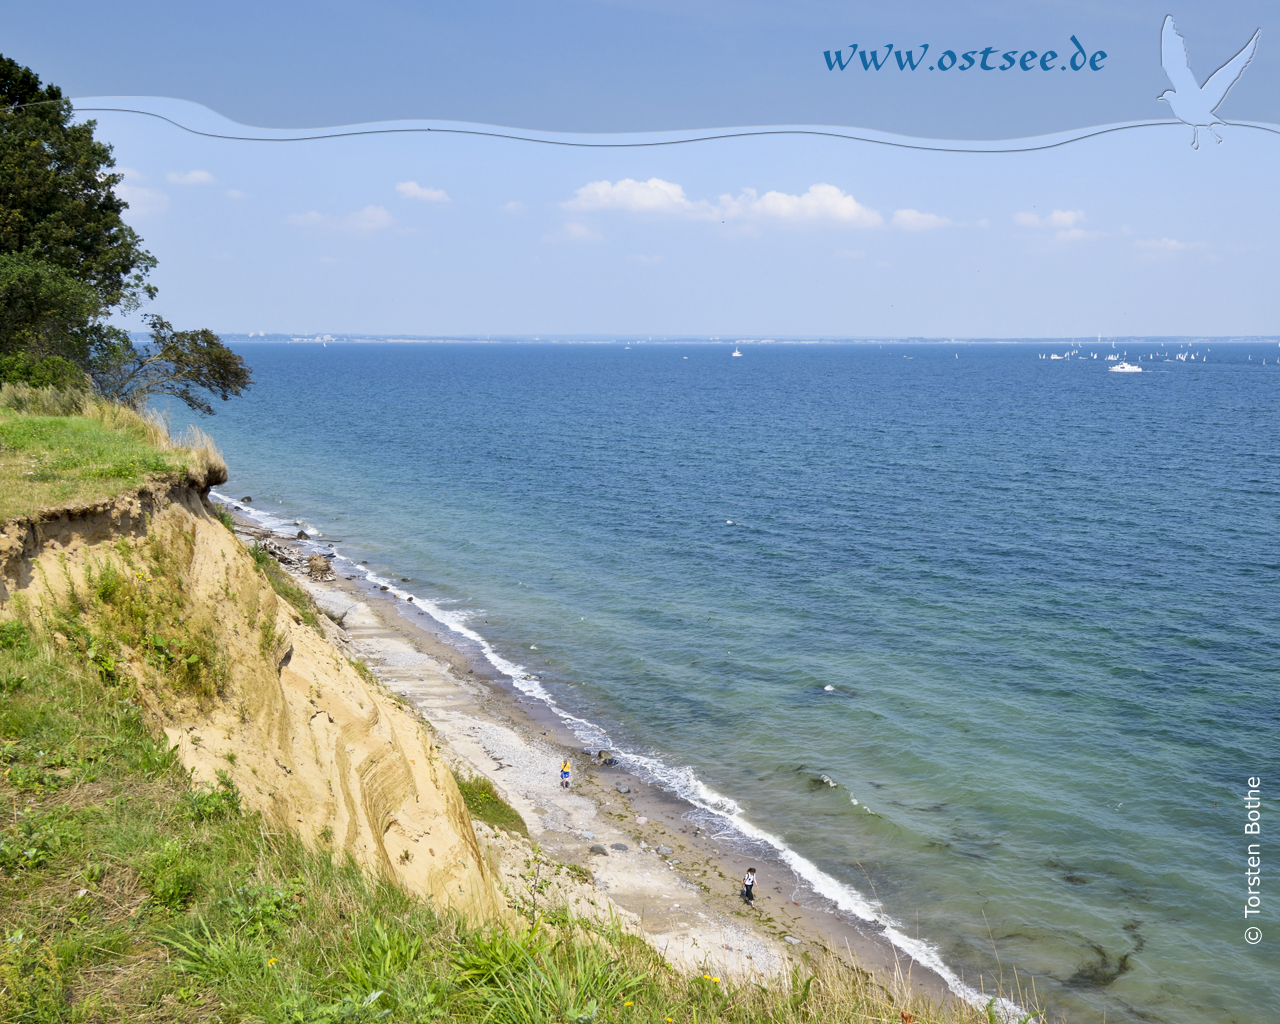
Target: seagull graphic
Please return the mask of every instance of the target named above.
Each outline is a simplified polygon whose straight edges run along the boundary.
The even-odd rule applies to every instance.
[[[1256,50],[1260,29],[1256,31],[1244,48],[1218,70],[1201,86],[1190,69],[1185,41],[1176,29],[1172,15],[1166,15],[1161,34],[1161,62],[1173,89],[1164,91],[1157,99],[1168,103],[1174,115],[1184,123],[1193,127],[1192,148],[1199,150],[1199,129],[1206,128],[1221,145],[1222,140],[1212,126],[1224,124],[1214,113],[1250,62]]]

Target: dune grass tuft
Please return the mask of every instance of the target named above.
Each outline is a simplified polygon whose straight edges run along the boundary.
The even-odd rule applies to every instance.
[[[466,805],[472,817],[497,828],[516,833],[528,838],[528,828],[520,814],[502,799],[491,780],[481,775],[467,775],[454,770],[454,777]]]

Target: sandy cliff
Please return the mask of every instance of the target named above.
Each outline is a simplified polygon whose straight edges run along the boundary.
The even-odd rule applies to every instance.
[[[462,798],[422,719],[342,656],[323,634],[278,597],[241,543],[209,513],[194,482],[169,477],[105,503],[5,523],[0,534],[0,618],[23,617],[42,625],[58,642],[92,647],[125,687],[134,682],[155,726],[166,733],[197,781],[215,784],[219,772],[228,772],[249,808],[260,811],[270,826],[295,830],[311,845],[349,853],[369,872],[393,880],[474,922],[502,920],[509,912],[478,844]]]

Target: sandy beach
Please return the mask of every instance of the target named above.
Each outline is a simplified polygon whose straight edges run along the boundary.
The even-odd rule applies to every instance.
[[[519,692],[486,661],[464,650],[465,642],[420,609],[358,577],[315,579],[304,568],[303,542],[281,538],[241,515],[235,517],[243,541],[268,540],[284,566],[330,618],[324,625],[331,641],[348,657],[361,659],[392,694],[421,714],[456,771],[487,777],[527,824],[530,840],[477,823],[477,833],[513,904],[528,896],[528,865],[539,850],[555,880],[545,900],[561,902],[576,915],[615,919],[638,931],[675,966],[741,979],[784,976],[807,956],[823,950],[937,1001],[952,998],[943,978],[908,957],[859,922],[846,921],[769,851],[750,850],[747,842],[679,798],[600,760],[598,750],[587,750],[546,705]],[[754,907],[739,899],[740,880],[750,865],[759,871]],[[554,869],[556,863],[586,868],[589,884]],[[565,759],[572,764],[572,787],[560,786],[559,769]]]

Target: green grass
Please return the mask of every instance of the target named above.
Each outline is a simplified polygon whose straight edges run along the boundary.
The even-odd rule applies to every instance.
[[[32,512],[41,507],[59,504],[88,502],[100,499],[141,483],[148,473],[172,473],[184,468],[181,463],[161,453],[136,432],[118,431],[83,417],[30,417],[0,412],[0,477],[9,483],[0,494],[0,520]]]
[[[464,801],[472,817],[497,828],[529,837],[527,826],[520,814],[500,797],[492,781],[481,775],[467,776],[455,771],[454,776]]]
[[[3,385],[0,389],[0,521],[35,513],[40,508],[97,502],[140,485],[149,475],[190,472],[212,482],[225,478],[225,466],[206,437],[195,437],[188,448],[174,444],[161,422],[79,393],[34,390],[20,386]]]
[[[750,1024],[766,1020],[784,1024],[899,1024],[904,1009],[917,1024],[991,1024],[982,1009],[933,1009],[918,999],[887,990],[829,958],[814,955],[786,984],[734,985],[709,973],[684,974],[669,968],[642,940],[613,928],[575,924],[564,908],[543,908],[546,918],[515,931],[469,931],[419,898],[363,874],[350,859],[313,849],[245,812],[229,778],[193,788],[173,753],[151,738],[132,682],[114,681],[73,645],[52,649],[22,624],[5,623],[0,635],[0,1021],[26,1024],[148,1022],[243,1024],[404,1024],[440,1020],[495,1024],[648,1024]]]
[[[275,592],[294,608],[305,623],[318,630],[319,626],[318,611],[310,595],[295,582],[281,567],[268,550],[255,542],[249,552],[258,567],[263,571]]]
[[[235,523],[234,519],[224,504],[213,503],[213,513],[216,519],[223,524],[226,529],[234,533],[235,529]]]

